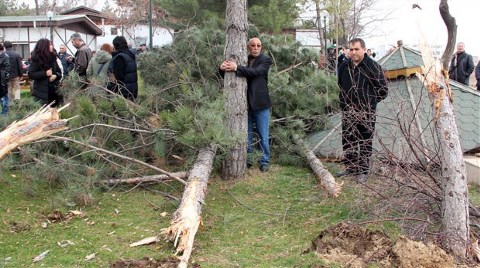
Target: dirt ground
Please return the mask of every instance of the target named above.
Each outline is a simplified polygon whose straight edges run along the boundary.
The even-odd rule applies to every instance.
[[[342,222],[321,232],[317,238],[312,242],[312,246],[310,250],[315,252],[321,258],[329,263],[334,263],[339,264],[343,267],[362,268],[371,265],[376,265],[380,267],[423,268],[455,267],[454,259],[450,256],[442,249],[432,244],[426,245],[421,242],[417,242],[401,237],[394,241],[380,231],[374,231],[346,222]],[[323,266],[317,266],[317,268],[321,268]]]
[[[178,266],[179,260],[175,258],[169,258],[161,260],[157,260],[146,257],[140,260],[119,260],[115,262],[110,265],[110,268],[175,268]]]
[[[307,251],[312,251],[329,264],[341,265],[343,267],[360,268],[371,267],[371,265],[377,265],[373,267],[424,268],[440,268],[455,267],[454,258],[449,255],[442,249],[432,244],[425,245],[423,242],[416,242],[400,236],[395,242],[381,231],[370,230],[348,222],[340,222],[340,223],[321,232],[316,239],[312,242],[312,247]],[[109,266],[112,268],[149,267],[160,267],[164,268],[177,267],[179,260],[173,257],[162,260],[155,260],[146,257],[140,260],[119,260]],[[325,268],[330,266],[319,265],[311,268]]]

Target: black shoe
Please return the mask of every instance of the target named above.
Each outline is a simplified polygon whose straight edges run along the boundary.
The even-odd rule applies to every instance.
[[[352,173],[350,170],[346,170],[335,174],[335,177],[342,177],[346,176],[353,175],[353,171]]]
[[[261,172],[266,172],[270,169],[269,168],[268,164],[262,164],[259,169],[260,169]]]

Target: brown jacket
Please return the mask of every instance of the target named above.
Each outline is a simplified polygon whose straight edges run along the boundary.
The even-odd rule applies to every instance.
[[[86,76],[86,71],[89,63],[92,57],[92,53],[90,49],[91,48],[88,48],[86,44],[84,44],[79,48],[78,48],[76,54],[75,52],[74,71],[76,72],[81,76]]]

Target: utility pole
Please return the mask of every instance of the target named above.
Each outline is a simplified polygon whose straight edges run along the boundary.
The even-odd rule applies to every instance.
[[[152,51],[153,47],[153,38],[152,21],[152,0],[149,0],[149,50]]]
[[[47,13],[47,17],[49,21],[50,39],[50,41],[53,45],[53,30],[52,19],[54,14],[53,11],[48,11]]]

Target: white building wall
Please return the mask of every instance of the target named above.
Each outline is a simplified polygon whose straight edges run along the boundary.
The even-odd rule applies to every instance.
[[[42,38],[46,38],[50,39],[50,27],[18,27],[16,28],[3,28],[3,40],[7,40],[15,44],[28,44],[30,51],[33,51],[37,41]],[[53,42],[54,46],[58,51],[61,44],[66,43],[70,54],[74,54],[76,50],[69,41],[71,35],[76,32],[66,29],[57,27],[53,27]],[[86,34],[80,33],[82,37],[85,42],[92,50],[97,48],[97,44],[96,35]]]
[[[149,25],[137,25],[121,28],[123,27],[117,27],[113,25],[103,25],[105,35],[97,38],[98,49],[103,43],[112,43],[113,39],[117,36],[121,36],[123,35],[126,39],[128,44],[133,47],[137,47],[144,42],[148,47],[149,43]],[[152,42],[154,47],[160,47],[164,45],[169,44],[173,41],[173,29],[170,29],[162,27],[153,27],[153,38]],[[117,28],[117,35],[112,34],[112,28]]]
[[[323,45],[320,43],[320,39],[318,30],[297,30],[296,33],[296,41],[301,43],[304,46],[316,48],[320,49],[319,48]]]

